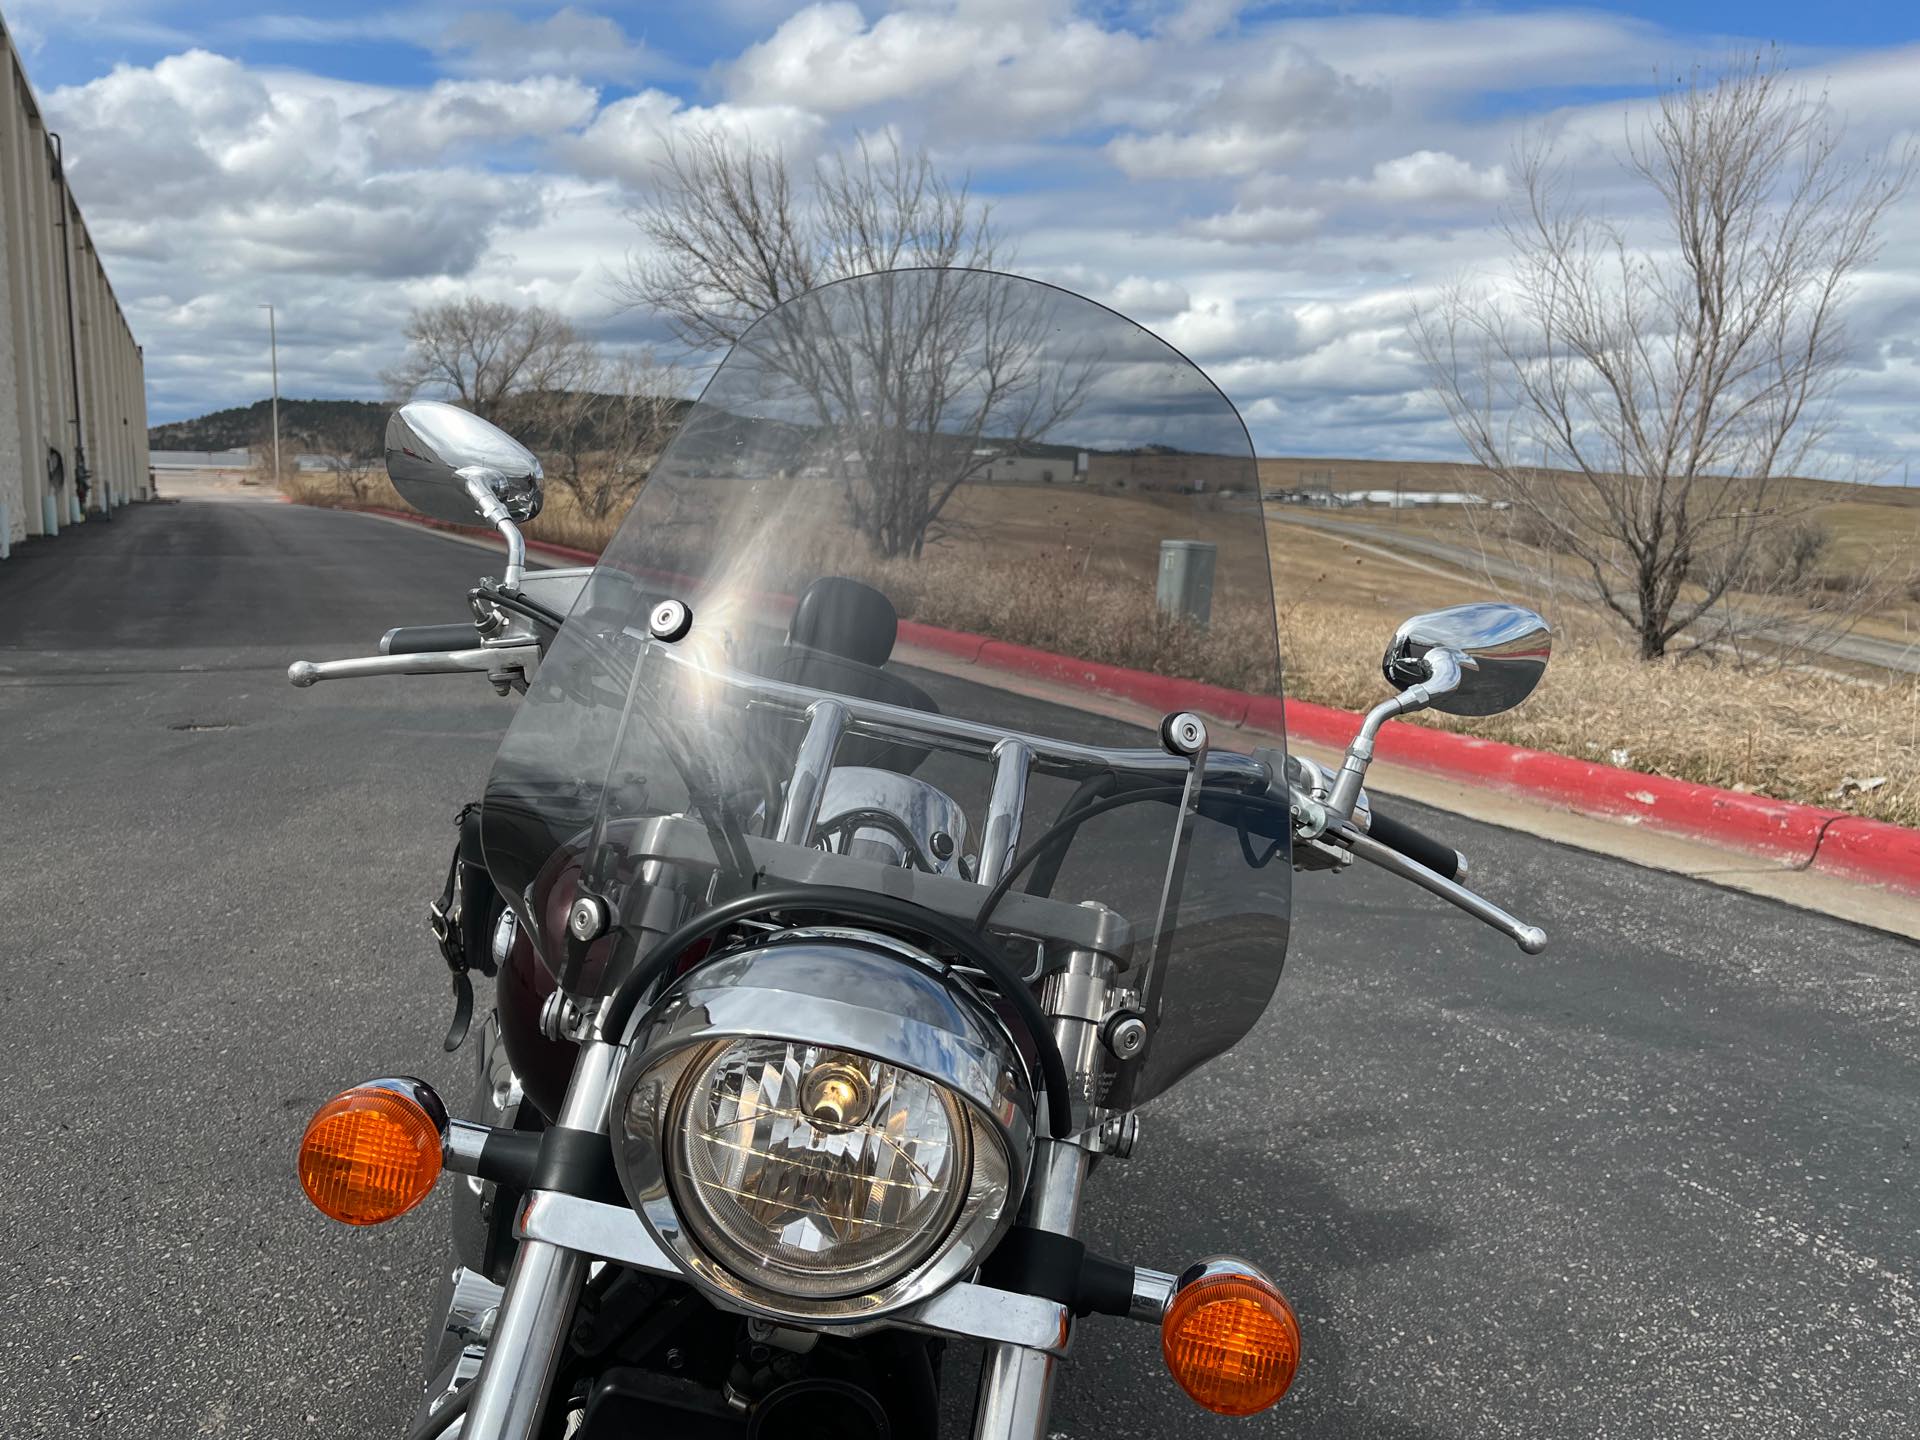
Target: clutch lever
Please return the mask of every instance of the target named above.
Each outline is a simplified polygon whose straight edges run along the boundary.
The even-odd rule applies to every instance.
[[[1528,955],[1541,953],[1547,945],[1546,931],[1519,920],[1475,892],[1374,839],[1345,822],[1328,829],[1321,838],[1344,847],[1354,855],[1414,883],[1449,902],[1509,937]]]
[[[306,688],[323,680],[388,676],[478,672],[487,674],[497,685],[516,683],[523,685],[538,665],[539,646],[530,641],[522,643],[477,646],[465,649],[365,656],[332,661],[294,661],[288,668],[288,681],[297,688]]]

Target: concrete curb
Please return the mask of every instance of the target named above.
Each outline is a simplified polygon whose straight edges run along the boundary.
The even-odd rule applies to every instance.
[[[1686,836],[1846,878],[1920,895],[1920,830],[1836,811],[1632,771],[1419,725],[1389,721],[1375,745],[1378,759],[1552,803],[1571,810]],[[913,621],[901,621],[900,641],[965,663],[1091,690],[1165,711],[1191,709],[1239,728],[1344,748],[1360,720],[1353,712],[1089,661]],[[372,513],[441,530],[489,538],[495,532],[378,507],[364,507]],[[596,553],[529,539],[528,550],[589,566],[600,560]]]

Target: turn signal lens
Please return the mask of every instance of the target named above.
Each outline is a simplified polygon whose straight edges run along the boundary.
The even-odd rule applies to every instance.
[[[347,1225],[366,1226],[390,1221],[415,1207],[431,1191],[443,1165],[440,1125],[423,1100],[439,1103],[426,1087],[389,1083],[358,1086],[331,1099],[315,1114],[301,1141],[298,1161],[299,1179],[309,1199],[322,1213]]]
[[[1251,1416],[1277,1403],[1292,1383],[1299,1363],[1301,1343],[1296,1317],[1278,1289],[1254,1268],[1235,1262],[1208,1262],[1196,1279],[1183,1283],[1170,1302],[1162,1321],[1163,1354],[1170,1373],[1195,1402],[1214,1413],[1230,1416]]]

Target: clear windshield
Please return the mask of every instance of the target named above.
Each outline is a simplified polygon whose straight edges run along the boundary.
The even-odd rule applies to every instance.
[[[1147,726],[1092,693],[1086,665],[1104,663],[1278,692],[1273,593],[1251,445],[1235,409],[1188,360],[1122,316],[1053,286],[986,272],[920,269],[867,276],[823,287],[761,318],[720,367],[655,469],[539,671],[496,761],[484,807],[488,864],[557,976],[590,993],[686,915],[743,890],[802,880],[890,893],[971,921],[995,882],[1065,815],[1089,814],[1019,874],[987,923],[1032,974],[1060,963],[1075,946],[1105,949],[1160,1003],[1150,1051],[1128,1082],[1143,1100],[1244,1036],[1269,1001],[1285,953],[1290,873],[1284,826],[1265,808],[1236,802],[1260,767],[1217,756],[1182,844],[1184,769]],[[589,948],[567,943],[562,917],[581,884],[612,903],[615,931]],[[1228,725],[1214,725],[1216,750],[1247,748]]]

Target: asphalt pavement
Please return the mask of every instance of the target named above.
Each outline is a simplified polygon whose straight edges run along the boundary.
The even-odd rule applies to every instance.
[[[1409,806],[1406,817],[1468,851],[1483,889],[1553,933],[1548,954],[1531,959],[1459,914],[1377,873],[1299,877],[1294,941],[1275,1003],[1241,1047],[1148,1109],[1136,1158],[1102,1166],[1087,1196],[1090,1244],[1166,1268],[1223,1249],[1255,1257],[1287,1288],[1303,1320],[1307,1358],[1293,1393],[1268,1417],[1233,1423],[1197,1413],[1163,1374],[1153,1333],[1117,1320],[1083,1324],[1059,1392],[1053,1432],[1067,1440],[1221,1436],[1420,1437],[1912,1436],[1920,1426],[1920,1015],[1910,941]],[[0,562],[0,1135],[0,1431],[9,1436],[395,1436],[412,1405],[428,1287],[443,1255],[438,1201],[386,1228],[348,1231],[311,1211],[293,1178],[292,1152],[312,1107],[346,1082],[399,1070],[464,1096],[471,1054],[441,1054],[447,994],[422,915],[443,876],[456,808],[477,793],[512,706],[468,676],[287,687],[286,662],[366,652],[389,625],[453,620],[488,558],[472,547],[373,519],[243,499],[134,507]],[[1010,724],[1078,723],[1034,700],[1007,697]]]

